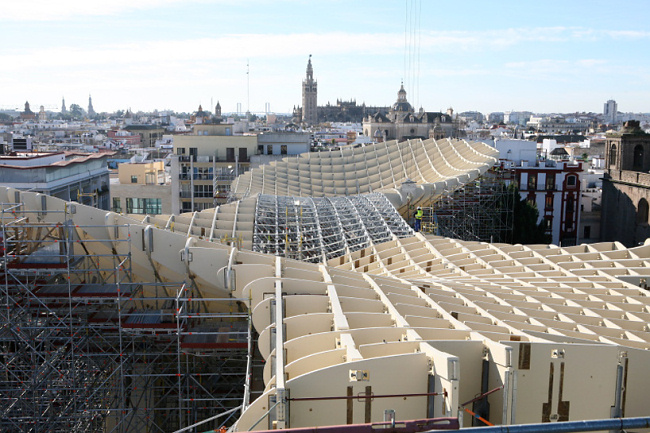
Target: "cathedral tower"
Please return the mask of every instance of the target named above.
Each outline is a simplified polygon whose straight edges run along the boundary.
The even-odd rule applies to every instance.
[[[310,54],[306,72],[306,78],[302,84],[302,122],[312,126],[317,123],[317,83],[313,77],[313,70],[311,60],[311,56]]]

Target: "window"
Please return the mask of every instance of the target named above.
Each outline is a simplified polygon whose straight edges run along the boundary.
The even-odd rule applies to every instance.
[[[610,166],[618,164],[617,163],[617,148],[615,144],[613,143],[612,143],[610,148],[609,157],[609,164]]]
[[[197,198],[212,198],[213,196],[213,185],[194,185],[194,197]]]
[[[273,146],[271,145],[267,145],[267,155],[272,155],[273,153]]]
[[[545,210],[553,210],[553,198],[555,198],[551,195],[552,196],[546,196],[545,199]]]
[[[235,149],[233,148],[227,148],[226,151],[226,157],[227,161],[232,162],[236,161],[235,160]]]
[[[213,178],[213,167],[194,167],[194,179],[197,180],[212,180]]]
[[[161,199],[147,198],[126,198],[126,212],[134,214],[162,214]]]
[[[567,176],[567,186],[571,187],[575,187],[576,186],[577,178],[575,175],[569,175],[571,176]]]
[[[157,178],[156,173],[152,171],[153,172],[149,172],[145,173],[145,183],[148,185],[156,184],[157,182]]]
[[[281,153],[282,155],[286,155],[287,153],[287,145],[281,145]]]
[[[583,238],[585,239],[589,239],[590,238],[591,226],[584,226]]]
[[[189,151],[190,157],[191,157],[193,162],[196,162],[197,160],[198,152],[198,148],[190,148]]]
[[[546,190],[549,191],[555,190],[555,175],[554,173],[550,173],[546,175]]]
[[[114,197],[113,199],[112,210],[115,212],[121,213],[122,212],[121,203],[121,199],[119,198]]]
[[[188,167],[185,165],[184,164],[181,168],[181,172],[180,177],[181,180],[189,180],[189,167]]]
[[[156,199],[150,198],[148,199],[143,199],[145,202],[144,209],[145,207],[145,213],[148,214],[162,214],[162,210],[161,199]]]
[[[537,175],[535,174],[529,174],[528,181],[528,189],[531,190],[536,190],[537,184]]]
[[[641,145],[637,145],[634,149],[633,170],[637,171],[641,171],[643,170],[644,150],[643,146]]]
[[[131,175],[131,183],[138,183],[138,179],[137,175]]]
[[[183,148],[179,147],[178,149],[177,147],[177,155],[184,155],[185,153],[185,148]]]

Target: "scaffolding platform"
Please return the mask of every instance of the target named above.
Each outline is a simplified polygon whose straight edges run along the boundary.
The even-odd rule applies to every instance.
[[[174,314],[173,310],[164,310],[131,310],[123,315],[122,327],[128,329],[153,330],[159,330],[164,329],[176,331],[177,327],[177,324],[174,318]]]
[[[222,326],[216,327],[213,326],[209,327],[196,327],[187,330],[181,341],[181,349],[195,349],[203,351],[226,349],[245,349],[248,347],[247,334],[247,330],[241,326],[234,327],[226,326]],[[233,322],[234,324],[238,325],[242,322]]]

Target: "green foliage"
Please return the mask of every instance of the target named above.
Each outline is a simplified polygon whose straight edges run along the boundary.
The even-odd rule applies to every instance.
[[[543,219],[538,225],[539,212],[535,204],[530,203],[527,199],[518,199],[519,195],[518,188],[515,187],[517,194],[514,209],[513,234],[512,239],[513,243],[528,244],[546,244],[551,242],[551,237],[545,233],[545,222]]]
[[[85,111],[82,107],[77,104],[71,104],[70,109],[69,111],[71,116],[75,119],[80,119],[84,117],[85,115]]]

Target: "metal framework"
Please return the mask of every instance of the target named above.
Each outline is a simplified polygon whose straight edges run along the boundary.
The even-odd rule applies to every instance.
[[[240,200],[255,194],[266,194],[282,196],[321,197],[347,196],[377,192],[386,192],[394,206],[400,211],[408,204],[422,204],[424,200],[434,198],[448,188],[458,186],[475,179],[497,162],[498,151],[482,142],[469,142],[457,139],[427,140],[418,140],[395,141],[343,148],[335,151],[308,153],[263,165],[237,177],[232,185],[230,200]],[[413,188],[404,188],[404,184],[411,184]]]
[[[107,227],[112,239],[90,239],[83,236],[91,227],[75,225],[72,221],[74,206],[67,206],[57,218],[64,223],[45,223],[45,214],[58,211],[29,212],[19,203],[6,203],[0,208],[2,255],[0,262],[0,431],[41,432],[129,432],[133,431],[164,432],[185,427],[242,405],[246,378],[251,364],[249,314],[237,308],[237,299],[204,298],[193,284],[139,281],[132,268],[131,229],[128,224]],[[204,429],[229,425],[236,419],[237,411],[232,411],[229,416],[201,424]]]
[[[261,252],[311,262],[325,262],[332,258],[367,247],[373,244],[411,236],[413,232],[382,193],[372,193],[343,197],[323,197],[319,198],[276,196],[262,194],[257,198],[253,240],[253,251]]]
[[[497,242],[512,242],[512,234],[514,205],[517,198],[515,193],[509,186],[512,175],[511,171],[494,167],[475,180],[464,185],[456,190],[448,192],[423,207],[424,214],[422,222],[422,232],[468,241]]]

